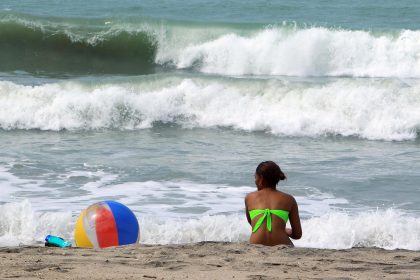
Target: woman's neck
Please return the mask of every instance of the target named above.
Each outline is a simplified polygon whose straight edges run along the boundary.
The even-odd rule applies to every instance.
[[[259,186],[258,190],[260,191],[264,190],[271,191],[276,191],[276,187],[272,187],[264,186],[261,188]]]

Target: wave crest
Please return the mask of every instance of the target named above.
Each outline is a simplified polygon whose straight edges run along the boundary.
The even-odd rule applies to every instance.
[[[410,216],[393,209],[386,209],[350,215],[343,212],[331,212],[318,217],[314,217],[302,220],[303,236],[301,240],[295,241],[295,246],[304,247],[338,249],[346,249],[356,247],[377,247],[387,249],[397,249],[420,250],[420,221],[418,217]],[[142,215],[140,219],[141,236],[140,243],[151,244],[174,244],[191,243],[205,241],[244,242],[248,240],[251,230],[243,215],[218,215],[210,216],[206,215],[198,218],[184,219],[156,220],[156,217]],[[42,242],[45,236],[52,233],[62,236],[67,240],[71,240],[76,217],[69,212],[55,213],[49,212],[43,213],[34,211],[31,204],[27,199],[19,203],[8,203],[0,206],[0,246],[17,246],[21,244],[31,245]]]
[[[160,22],[138,18],[138,22],[123,21],[107,22],[83,22],[79,19],[76,23],[59,23],[40,18],[34,19],[11,17],[0,20],[0,56],[1,62],[0,71],[6,72],[20,70],[37,74],[49,73],[92,74],[147,74],[163,68],[191,69],[198,72],[225,75],[275,75],[307,77],[312,76],[387,77],[401,77],[420,78],[420,30],[406,30],[377,33],[361,30],[348,30],[319,27],[292,26],[287,24],[269,27],[242,25],[205,25],[172,21]]]
[[[101,73],[110,74],[114,73],[137,74],[144,74],[153,72],[154,66],[154,59],[157,47],[154,37],[146,31],[130,31],[114,29],[77,32],[68,27],[63,27],[51,24],[47,25],[14,19],[0,22],[0,61],[0,71],[7,72],[20,70],[36,74],[97,74]]]
[[[154,89],[146,89],[146,83],[122,85],[114,84],[89,86],[73,82],[35,86],[18,85],[10,82],[0,82],[0,128],[7,129],[75,130],[84,129],[139,129],[151,127],[158,123],[173,123],[186,127],[225,127],[249,131],[266,131],[277,135],[304,136],[336,135],[353,136],[375,140],[403,140],[416,138],[420,127],[420,112],[419,85],[403,86],[398,82],[382,81],[377,82],[344,80],[328,83],[324,85],[298,86],[280,82],[266,81],[255,82],[245,81],[221,83],[198,80],[185,79],[162,84]]]
[[[192,68],[198,71],[226,75],[261,75],[310,76],[389,77],[420,77],[420,31],[412,31],[406,30],[396,34],[387,34],[375,35],[366,31],[337,30],[318,27],[302,29],[290,30],[290,28],[270,28],[245,36],[234,33],[229,33],[207,41],[186,44],[170,56],[158,51],[157,61],[161,63],[170,63],[179,69]]]

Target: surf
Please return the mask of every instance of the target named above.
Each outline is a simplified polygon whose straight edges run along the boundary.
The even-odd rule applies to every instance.
[[[396,209],[388,209],[368,211],[351,215],[343,211],[332,211],[319,216],[310,217],[302,220],[302,225],[304,234],[302,239],[295,242],[296,247],[303,247],[329,249],[347,249],[356,247],[393,249],[420,250],[419,241],[420,219]],[[246,242],[250,234],[250,227],[247,223],[244,215],[235,214],[227,215],[204,215],[196,218],[158,219],[154,216],[136,213],[142,230],[140,244],[181,244],[205,241],[232,242]],[[12,246],[42,244],[45,236],[48,232],[53,232],[71,240],[76,217],[70,212],[46,212],[36,211],[27,199],[20,202],[7,203],[0,206],[0,246]]]
[[[79,81],[60,82],[31,86],[2,81],[0,85],[0,128],[5,130],[24,129],[33,129],[57,131],[64,130],[76,131],[105,129],[134,130],[146,129],[163,124],[174,124],[186,128],[223,128],[254,132],[263,131],[277,136],[318,137],[336,135],[374,140],[402,141],[417,139],[420,126],[419,100],[418,95],[420,87],[416,81],[412,81],[412,85],[395,80],[364,80],[342,79],[322,83],[292,82],[285,80],[261,80],[205,78],[166,78],[158,75],[147,79],[138,79],[128,83],[108,82],[91,83]]]
[[[420,58],[417,54],[420,50],[420,31],[403,30],[395,33],[387,33],[377,34],[367,31],[355,30],[330,29],[323,27],[313,27],[292,29],[280,26],[270,26],[249,35],[243,35],[231,32],[203,42],[188,42],[171,55],[167,55],[162,49],[158,49],[156,61],[160,63],[168,63],[179,69],[186,69],[190,68],[200,72],[224,75],[254,75],[312,77],[395,77],[420,78]]]
[[[56,24],[12,18],[0,21],[0,58],[2,62],[0,66],[0,72],[23,71],[40,76],[41,75],[52,76],[100,74],[145,74],[154,72],[154,58],[157,50],[157,46],[153,36],[144,31],[133,31],[106,29],[80,30],[76,27],[62,26]]]
[[[205,74],[215,74],[225,76],[284,76],[307,77],[353,77],[420,78],[420,31],[403,29],[399,30],[353,30],[336,27],[315,26],[285,22],[277,24],[209,23],[188,22],[142,18],[118,19],[97,19],[93,20],[29,17],[25,15],[5,16],[0,21],[0,57],[3,62],[0,66],[0,72],[23,71],[38,75],[55,75],[60,74],[79,75],[124,74],[141,75],[164,71],[184,70]]]

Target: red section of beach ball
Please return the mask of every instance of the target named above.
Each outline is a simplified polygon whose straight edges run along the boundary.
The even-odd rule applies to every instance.
[[[96,232],[98,244],[100,248],[104,248],[114,246],[118,246],[118,236],[116,224],[114,217],[112,212],[105,207],[99,207],[96,211]]]

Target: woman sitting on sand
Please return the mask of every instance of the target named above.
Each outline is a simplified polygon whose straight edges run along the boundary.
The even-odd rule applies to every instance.
[[[284,244],[294,246],[290,238],[295,239],[301,239],[302,232],[297,204],[293,196],[276,190],[276,186],[280,180],[286,179],[286,177],[277,164],[272,161],[266,161],[259,164],[256,170],[255,177],[255,183],[258,190],[247,195],[245,199],[246,213],[247,218],[253,230],[250,239],[250,243],[257,244],[261,244],[270,246]],[[291,229],[286,228],[286,223],[290,218]]]

